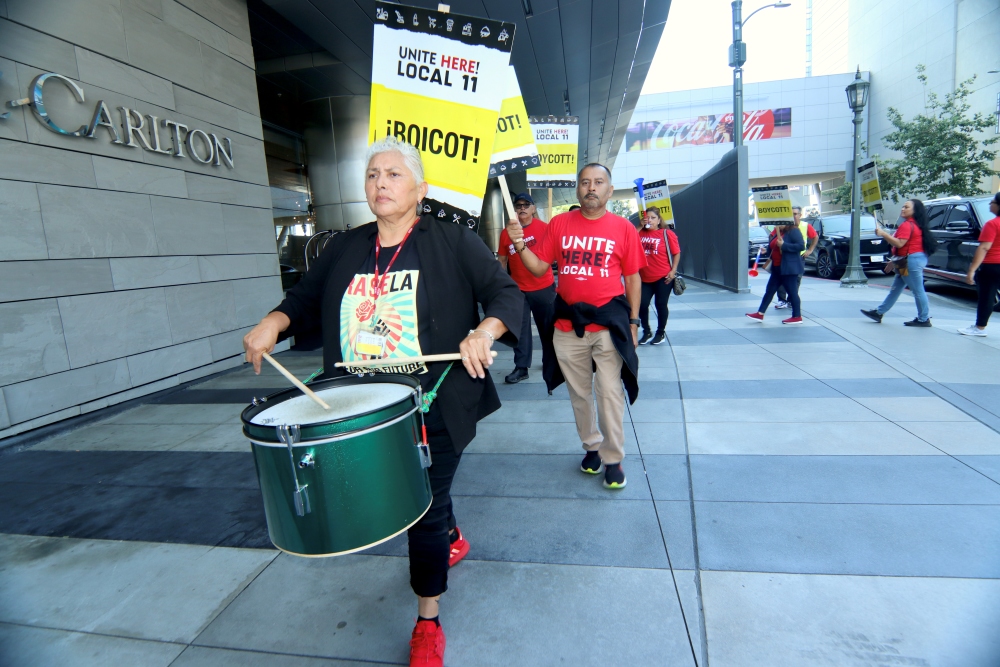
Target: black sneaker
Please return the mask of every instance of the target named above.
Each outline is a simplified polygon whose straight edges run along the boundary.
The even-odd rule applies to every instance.
[[[659,345],[665,341],[665,332],[658,332],[652,340],[650,344],[653,345]]]
[[[921,321],[915,318],[914,320],[904,322],[904,326],[919,327],[932,327],[930,320],[925,321]]]
[[[603,469],[603,463],[600,456],[597,451],[588,451],[581,464],[581,470],[586,473],[591,474],[599,474]]]
[[[877,323],[881,323],[883,315],[879,313],[876,309],[868,310],[861,309],[861,313],[863,314]]]
[[[648,343],[653,337],[648,331],[644,331],[642,336],[637,343],[640,345],[644,345]]]
[[[514,369],[514,371],[505,377],[505,383],[510,384],[515,384],[529,377],[527,368],[518,367]]]
[[[626,478],[621,463],[616,464],[608,464],[605,468],[605,478],[603,482],[603,487],[611,489],[620,489],[625,487],[627,483]]]

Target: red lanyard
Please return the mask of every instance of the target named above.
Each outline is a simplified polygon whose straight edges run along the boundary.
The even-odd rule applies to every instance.
[[[379,277],[379,268],[378,268],[380,248],[380,241],[376,235],[375,252],[375,260],[373,296],[371,298],[376,302],[381,292],[381,285]],[[403,239],[398,245],[384,272],[383,277],[389,274],[391,268],[396,259],[399,255],[401,250],[414,226],[411,226],[407,231]]]

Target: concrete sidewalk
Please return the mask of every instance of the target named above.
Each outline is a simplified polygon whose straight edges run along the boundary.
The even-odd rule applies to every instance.
[[[669,345],[641,348],[640,396],[626,425],[628,488],[612,493],[577,468],[582,456],[565,387],[546,395],[537,352],[529,381],[504,387],[513,353],[503,349],[493,372],[505,406],[482,422],[455,478],[455,513],[473,549],[452,574],[441,612],[448,639],[447,664],[456,666],[645,665],[773,666],[882,665],[996,667],[1000,660],[1000,323],[994,337],[969,339],[954,332],[973,321],[974,312],[932,297],[932,330],[903,327],[916,311],[906,295],[879,326],[858,313],[883,299],[884,289],[846,290],[831,282],[808,278],[803,281],[804,326],[782,326],[785,311],[770,310],[763,325],[747,319],[763,292],[762,278],[752,282],[754,294],[738,295],[695,284],[670,302]],[[285,386],[270,368],[257,378],[245,367],[0,458],[0,665],[270,665],[291,666],[405,664],[416,607],[408,583],[405,540],[395,540],[363,554],[317,561],[280,554],[269,545],[252,458],[237,419],[249,396]],[[303,378],[321,364],[317,355],[285,353],[282,361]]]

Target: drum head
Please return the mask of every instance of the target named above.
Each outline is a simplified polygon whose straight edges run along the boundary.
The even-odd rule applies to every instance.
[[[411,387],[399,384],[380,383],[333,387],[314,392],[332,408],[328,411],[303,394],[298,395],[270,406],[250,419],[251,423],[259,425],[286,425],[297,424],[302,425],[333,421],[364,414],[387,407],[411,395],[413,391]]]
[[[253,440],[271,443],[280,443],[276,427],[286,425],[299,425],[301,429],[301,440],[305,441],[345,434],[374,427],[392,420],[416,407],[416,389],[420,383],[409,375],[383,374],[372,377],[345,376],[311,384],[310,388],[331,407],[327,411],[295,388],[275,394],[244,410],[242,417],[245,434]]]

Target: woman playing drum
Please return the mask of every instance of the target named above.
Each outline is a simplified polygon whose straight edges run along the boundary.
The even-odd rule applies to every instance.
[[[428,190],[419,153],[411,146],[388,136],[369,147],[365,181],[366,197],[377,222],[334,236],[300,283],[288,292],[284,301],[243,338],[247,359],[259,373],[263,353],[272,351],[281,333],[289,335],[322,328],[325,378],[352,371],[351,367],[334,371],[336,362],[461,352],[464,372],[445,363],[405,363],[379,367],[378,371],[411,374],[419,379],[425,394],[442,382],[425,418],[432,459],[429,475],[433,500],[426,514],[408,530],[411,586],[418,597],[418,619],[411,641],[411,665],[442,666],[446,640],[437,618],[439,597],[446,591],[448,569],[468,553],[468,544],[456,526],[449,492],[461,453],[475,435],[477,421],[501,407],[488,367],[492,364],[491,344],[499,338],[514,346],[521,323],[523,298],[515,282],[504,272],[480,237],[466,227],[417,213]],[[480,322],[478,304],[486,316]]]

